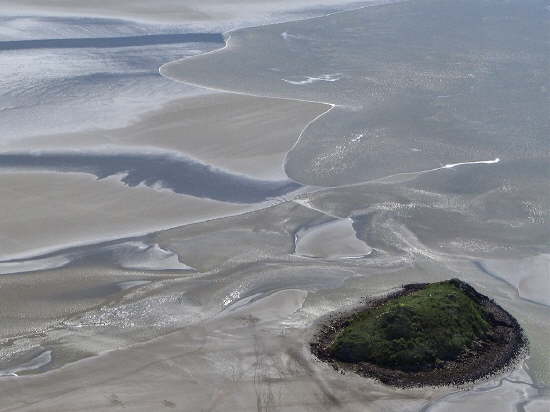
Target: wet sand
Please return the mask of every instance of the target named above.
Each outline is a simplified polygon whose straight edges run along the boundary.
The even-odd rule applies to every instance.
[[[167,105],[161,109],[147,114],[130,126],[118,129],[41,136],[10,143],[7,147],[8,151],[20,152],[30,145],[34,148],[52,151],[76,149],[83,151],[92,150],[106,146],[106,150],[154,152],[154,148],[165,153],[176,152],[222,169],[263,179],[277,180],[288,179],[283,169],[284,158],[309,119],[313,119],[326,110],[327,106],[320,104],[291,101],[218,93],[181,99]]]
[[[339,410],[343,411],[546,410],[550,402],[549,309],[539,287],[546,282],[550,211],[545,80],[547,76],[544,6],[539,0],[496,2],[420,0],[337,14],[323,18],[232,32],[229,46],[221,51],[164,66],[163,75],[237,93],[187,97],[143,116],[129,127],[37,135],[2,146],[8,160],[25,160],[25,171],[14,164],[0,173],[2,255],[29,257],[0,264],[4,337],[0,342],[0,373],[13,376],[0,377],[0,410],[108,410],[125,407],[132,410]],[[405,283],[437,281],[459,276],[510,312],[523,326],[531,343],[529,358],[515,370],[467,388],[396,390],[350,374],[342,375],[316,361],[308,351],[311,327],[325,314],[354,306],[364,297],[385,293]],[[235,203],[161,190],[154,177],[132,188],[122,182],[123,174],[100,179],[106,157],[115,164],[117,154],[139,156],[137,163],[124,158],[128,176],[142,175],[146,161],[160,153],[195,159],[207,166],[262,181],[287,179],[280,162],[286,160],[286,174],[307,186],[263,203]],[[226,25],[223,17],[205,1],[186,17],[198,24]],[[166,2],[151,19],[179,18]],[[272,13],[267,8],[256,14],[252,6],[234,25]],[[145,12],[123,2],[110,7],[127,7],[128,14],[143,17]],[[96,13],[87,6],[79,5],[68,13]],[[321,118],[329,106],[305,101],[331,102],[338,105]],[[75,167],[74,151],[86,159]],[[337,248],[326,244],[338,236]],[[213,180],[228,174],[210,173]]]
[[[252,209],[249,205],[233,204],[186,196],[177,195],[168,191],[159,191],[144,187],[126,188],[114,177],[99,182],[90,175],[45,173],[13,173],[0,175],[1,208],[0,223],[2,238],[2,260],[18,257],[37,255],[41,252],[82,244],[97,243],[101,241],[146,233],[183,224],[241,212]]]
[[[87,410],[106,410],[116,407],[124,407],[135,411],[170,410],[232,409],[246,411],[275,407],[291,411],[298,411],[306,407],[318,410],[355,410],[365,404],[389,396],[388,389],[376,384],[377,393],[362,393],[363,382],[350,376],[343,379],[336,374],[331,374],[323,365],[312,363],[310,357],[301,348],[302,337],[291,329],[286,336],[272,336],[277,333],[277,321],[285,318],[301,308],[305,295],[299,291],[286,290],[272,295],[242,309],[225,314],[201,327],[192,327],[164,338],[120,352],[116,351],[94,360],[83,360],[77,369],[72,365],[42,377],[26,378],[2,382],[2,397],[19,410],[72,411],[76,407]],[[389,404],[402,410],[412,410],[421,403],[414,395],[403,395]],[[199,390],[207,381],[212,391]],[[55,392],[48,382],[57,381]]]
[[[125,0],[114,3],[107,0],[103,0],[90,4],[80,1],[75,2],[63,0],[50,1],[46,4],[36,0],[24,0],[18,3],[16,8],[11,1],[3,0],[0,4],[5,11],[11,13],[78,15],[105,16],[109,17],[118,16],[137,20],[171,22],[183,22],[207,25],[234,25],[239,22],[258,25],[263,22],[269,22],[276,15],[291,14],[306,11],[314,7],[320,9],[340,6],[344,4],[353,2],[337,0],[317,0],[313,2],[302,0],[298,1],[276,0],[267,3],[260,0],[234,0],[226,1],[222,4],[215,0],[198,1],[194,0],[187,0],[175,2],[171,0],[163,0],[153,4],[144,0],[133,1]],[[324,14],[321,10],[320,14]]]
[[[352,226],[354,222],[350,219],[342,219],[323,224],[297,233],[296,246],[296,254],[303,256],[318,258],[342,259],[351,259],[365,257],[373,251],[362,241],[356,238],[356,234]]]
[[[10,166],[4,161],[2,166],[9,170],[17,167],[41,172],[2,173],[2,217],[0,222],[4,235],[3,260],[16,253],[30,256],[38,250],[55,249],[80,243],[89,243],[153,232],[161,229],[242,212],[258,208],[251,203],[278,202],[266,198],[270,193],[262,188],[264,178],[269,188],[270,180],[287,179],[282,170],[282,160],[304,126],[304,119],[313,118],[325,108],[321,105],[230,95],[218,94],[184,99],[148,116],[131,127],[105,131],[40,137],[9,145],[10,150],[0,155],[19,154]],[[169,157],[183,153],[216,168],[224,169],[239,182],[240,174],[257,186],[247,201],[247,180],[241,184],[242,200],[237,187],[230,189],[225,197],[220,198],[221,190],[213,188],[212,196],[218,199],[193,196],[177,195],[169,184],[163,183],[163,179],[175,179],[159,169],[160,174],[155,178],[148,172],[143,176],[144,183],[136,181],[133,188],[122,182],[126,170],[141,165],[149,170],[146,159],[157,154]],[[40,151],[25,156],[24,148],[30,146],[35,150],[47,149],[46,154],[57,155],[60,161],[50,160],[49,164],[40,165]],[[144,158],[142,162],[134,161],[135,165],[121,166],[119,159],[126,153]],[[101,168],[102,161],[122,169],[105,172]],[[295,187],[291,183],[276,183],[282,188],[281,195]],[[196,177],[189,176],[181,182],[199,187]],[[38,201],[40,208],[27,207]],[[73,162],[69,170],[63,160]],[[44,173],[52,168],[59,173]],[[26,166],[16,159],[27,160]],[[273,191],[271,197],[276,197],[278,191]],[[100,175],[104,180],[95,180]],[[40,227],[40,236],[35,235]]]
[[[336,107],[310,126],[286,158],[285,170],[290,177],[304,184],[330,187],[376,179],[399,173],[417,172],[457,163],[495,160],[549,160],[546,140],[548,125],[547,116],[541,108],[550,105],[547,89],[548,73],[543,67],[549,47],[543,40],[549,27],[544,1],[510,2],[505,6],[490,2],[481,4],[476,1],[444,2],[428,0],[419,0],[364,8],[351,12],[336,13],[323,18],[238,30],[231,33],[227,47],[218,51],[166,64],[160,69],[163,75],[183,82],[249,94],[332,103]],[[244,69],[247,82],[239,82]]]

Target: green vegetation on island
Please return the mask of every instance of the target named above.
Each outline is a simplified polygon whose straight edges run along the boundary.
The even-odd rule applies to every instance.
[[[479,340],[484,338],[490,328],[484,308],[465,292],[463,282],[452,280],[428,285],[424,288],[388,301],[379,306],[358,314],[341,332],[336,338],[331,348],[336,359],[347,362],[357,362],[366,361],[380,366],[408,371],[415,371],[433,368],[443,361],[453,360]]]
[[[366,300],[365,305],[348,312],[338,312],[327,315],[319,325],[310,346],[312,351],[319,359],[329,363],[337,370],[351,371],[365,377],[375,378],[386,384],[401,387],[410,387],[428,385],[461,385],[491,375],[511,366],[527,352],[528,343],[521,327],[513,317],[490,298],[481,294],[468,284],[458,279],[429,284],[425,283],[409,284],[382,297]]]

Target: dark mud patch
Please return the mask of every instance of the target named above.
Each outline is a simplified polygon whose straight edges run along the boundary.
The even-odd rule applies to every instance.
[[[144,185],[148,187],[169,189],[176,193],[225,202],[244,204],[253,204],[271,200],[285,195],[300,188],[299,184],[289,180],[264,180],[224,170],[185,156],[168,153],[149,153],[145,152],[129,153],[114,153],[67,151],[69,152],[8,152],[0,153],[0,169],[33,170],[91,174],[101,179],[117,175],[121,175],[121,182],[130,187]]]

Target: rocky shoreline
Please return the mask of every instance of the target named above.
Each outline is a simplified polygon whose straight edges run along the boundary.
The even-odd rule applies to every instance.
[[[458,280],[462,290],[470,297],[485,308],[492,329],[487,337],[469,348],[455,360],[442,362],[435,368],[420,371],[410,372],[382,367],[369,362],[361,362],[353,363],[340,361],[334,358],[332,351],[329,349],[339,333],[353,321],[358,314],[380,306],[392,300],[415,292],[429,286],[425,283],[409,284],[405,285],[399,290],[379,298],[365,299],[365,304],[349,312],[329,315],[320,325],[310,345],[312,353],[319,359],[330,364],[339,371],[350,371],[365,377],[376,379],[385,384],[402,388],[428,386],[441,386],[445,385],[460,386],[500,372],[511,366],[527,352],[527,339],[517,320],[491,299],[481,294],[466,283]]]

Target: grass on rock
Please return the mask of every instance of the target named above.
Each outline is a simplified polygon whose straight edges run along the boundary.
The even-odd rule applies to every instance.
[[[461,288],[461,281],[453,280],[431,284],[420,290],[388,301],[382,305],[358,314],[339,334],[330,348],[337,360],[348,362],[366,361],[383,367],[409,371],[419,371],[433,368],[443,361],[454,360],[477,341],[482,339],[491,328],[486,319],[485,310]]]

